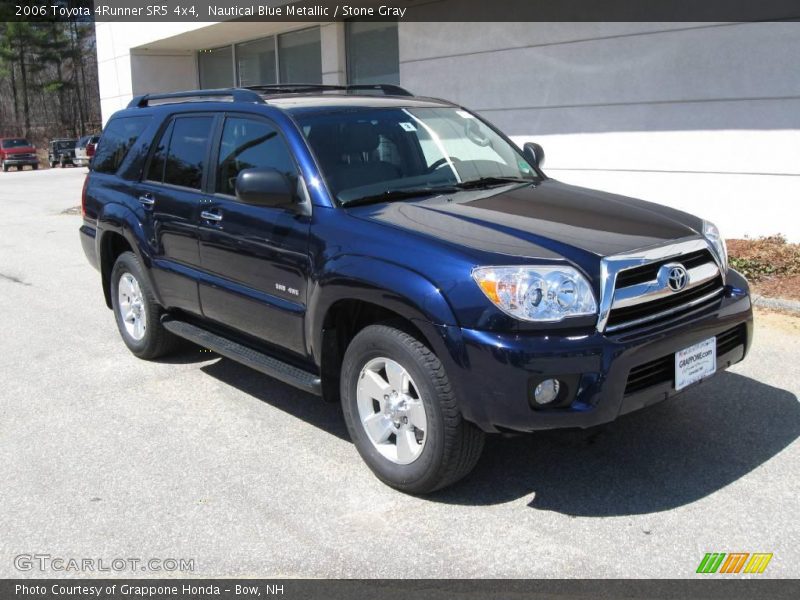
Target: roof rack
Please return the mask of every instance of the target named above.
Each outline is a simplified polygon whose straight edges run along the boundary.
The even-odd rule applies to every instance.
[[[339,91],[348,93],[362,91],[377,91],[381,92],[385,95],[406,96],[414,96],[411,92],[399,86],[391,84],[363,84],[341,85],[312,84],[298,83],[287,83],[285,84],[275,84],[247,86],[243,89],[270,94],[297,93],[303,93],[333,91]]]
[[[209,89],[167,93],[155,94],[147,94],[134,97],[128,105],[128,108],[143,108],[153,104],[161,104],[184,101],[204,101],[212,101],[230,98],[234,102],[247,102],[263,104],[264,102],[260,95],[251,89],[233,88],[228,89]]]

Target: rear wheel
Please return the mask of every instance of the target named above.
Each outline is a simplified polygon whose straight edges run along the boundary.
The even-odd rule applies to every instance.
[[[156,302],[138,259],[132,252],[124,252],[118,258],[111,272],[111,293],[112,305],[119,332],[125,344],[134,355],[144,359],[153,359],[167,354],[177,346],[179,340],[163,327],[160,321],[163,310]]]
[[[373,325],[362,330],[351,342],[344,356],[341,381],[341,394],[344,416],[351,436],[358,451],[371,470],[385,483],[402,491],[419,494],[428,493],[447,486],[466,476],[475,466],[483,448],[484,433],[462,418],[452,389],[442,364],[433,352],[412,335],[388,325]]]
[[[32,164],[32,170],[38,170],[38,164],[34,164],[33,166]]]

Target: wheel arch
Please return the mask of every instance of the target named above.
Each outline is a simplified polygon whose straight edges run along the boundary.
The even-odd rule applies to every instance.
[[[145,238],[143,228],[135,214],[123,205],[114,203],[105,205],[102,212],[98,217],[97,226],[98,233],[96,243],[104,297],[108,308],[112,307],[110,278],[112,269],[119,255],[126,251],[130,251],[134,253],[142,265],[144,274],[157,302],[161,303],[160,296],[150,274],[151,261],[144,242]]]
[[[369,325],[388,322],[418,339],[443,359],[448,350],[436,329],[436,325],[456,325],[455,317],[447,301],[435,285],[420,274],[398,265],[366,257],[346,257],[333,262],[324,276],[318,280],[310,299],[306,326],[310,352],[322,375],[323,395],[326,400],[339,401],[339,373],[344,353],[349,343],[357,333]]]

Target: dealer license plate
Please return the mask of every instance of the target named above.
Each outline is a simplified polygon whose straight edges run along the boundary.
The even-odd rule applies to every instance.
[[[716,338],[712,337],[675,353],[675,389],[679,391],[684,388],[713,374],[716,369]]]

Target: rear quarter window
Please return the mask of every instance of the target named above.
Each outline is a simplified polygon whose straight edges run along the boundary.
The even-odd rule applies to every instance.
[[[101,137],[93,160],[92,169],[97,172],[104,173],[116,173],[128,152],[150,121],[151,116],[135,116],[133,117],[122,117],[111,120],[108,124]]]

